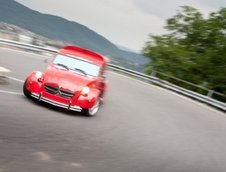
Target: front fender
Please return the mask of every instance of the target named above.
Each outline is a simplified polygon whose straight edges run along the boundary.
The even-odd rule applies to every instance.
[[[36,71],[33,71],[33,73],[32,71],[26,79],[25,83],[27,90],[28,90],[32,93],[36,93],[38,94],[42,91],[43,87],[43,81],[42,83],[40,79],[40,82],[35,76]]]
[[[90,93],[86,96],[80,94],[79,97],[78,97],[75,105],[82,107],[80,108],[84,108],[88,109],[93,107],[99,99],[100,94],[100,90],[96,89],[91,89]]]

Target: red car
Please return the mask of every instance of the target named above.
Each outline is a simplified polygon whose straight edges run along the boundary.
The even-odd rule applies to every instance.
[[[81,48],[73,46],[66,46],[58,52],[53,61],[49,63],[45,71],[44,72],[36,71],[32,72],[27,78],[24,84],[23,89],[24,95],[28,97],[33,97],[41,101],[60,107],[65,108],[69,110],[82,112],[89,116],[94,116],[99,109],[101,101],[106,90],[107,84],[105,78],[105,71],[107,62],[105,58],[101,55],[86,49]]]

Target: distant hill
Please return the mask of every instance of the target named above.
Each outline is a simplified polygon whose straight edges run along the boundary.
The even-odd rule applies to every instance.
[[[93,31],[87,27],[73,21],[69,21],[63,18],[51,15],[43,14],[28,8],[19,3],[14,0],[0,0],[0,21],[3,22],[15,25],[50,39],[60,40],[86,48],[94,51],[99,52],[107,56],[111,59],[113,63],[121,65],[125,67],[131,68],[135,70],[142,71],[145,64],[149,62],[149,59],[139,54],[119,49],[118,47],[105,38],[99,34]]]

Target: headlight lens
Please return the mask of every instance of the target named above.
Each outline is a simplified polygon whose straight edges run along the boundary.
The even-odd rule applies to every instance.
[[[82,95],[86,95],[90,92],[90,88],[86,86],[84,87],[83,88],[81,92]]]
[[[41,79],[42,75],[42,72],[38,71],[35,73],[35,77],[38,79]]]

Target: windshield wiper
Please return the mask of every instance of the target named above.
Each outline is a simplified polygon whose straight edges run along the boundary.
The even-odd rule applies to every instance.
[[[59,63],[55,64],[59,66],[60,66],[68,70],[69,70],[69,67],[63,64]]]
[[[87,76],[87,73],[83,70],[78,68],[74,68],[73,70],[77,71]]]

